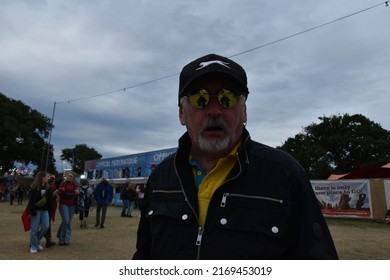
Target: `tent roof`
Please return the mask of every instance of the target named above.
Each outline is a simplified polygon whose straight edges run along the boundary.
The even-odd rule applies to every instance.
[[[346,173],[344,174],[331,174],[328,178],[328,180],[338,180],[342,178],[344,176],[349,174],[350,173]]]
[[[329,180],[351,179],[365,179],[386,178],[390,178],[390,168],[384,167],[365,167],[358,169],[345,174],[331,174],[328,179]]]

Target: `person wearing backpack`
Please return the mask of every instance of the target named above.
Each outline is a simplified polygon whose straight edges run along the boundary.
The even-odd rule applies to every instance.
[[[96,214],[96,220],[95,227],[105,228],[104,227],[104,226],[108,204],[112,202],[113,196],[113,189],[112,187],[107,180],[106,177],[102,177],[101,182],[97,185],[95,193],[96,203],[97,203]],[[100,213],[102,213],[101,217],[100,218]]]
[[[87,179],[82,179],[80,182],[80,186],[79,188],[80,194],[77,198],[77,209],[79,213],[80,228],[86,228],[87,226],[87,220],[89,215],[90,207],[92,206],[93,202],[93,190],[89,185],[89,183]]]

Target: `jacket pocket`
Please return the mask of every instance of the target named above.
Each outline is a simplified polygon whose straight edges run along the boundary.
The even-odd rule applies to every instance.
[[[180,190],[175,191],[167,190],[154,190],[151,195],[150,199],[150,203],[146,213],[146,217],[152,219],[165,218],[172,219],[178,222],[186,223],[190,221],[194,216],[185,199],[183,192]]]
[[[218,226],[223,229],[242,232],[253,233],[258,233],[269,237],[280,238],[284,236],[285,234],[287,222],[287,207],[285,203],[282,199],[271,197],[229,193],[224,193],[220,204],[220,208],[218,211]]]

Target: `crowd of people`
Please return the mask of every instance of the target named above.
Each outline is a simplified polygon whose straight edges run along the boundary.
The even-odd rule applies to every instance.
[[[5,184],[1,183],[0,186],[0,203],[2,202],[6,202],[10,204],[11,205],[13,205],[16,198],[18,206],[23,204],[23,201],[26,194],[27,190],[22,181],[18,180],[15,181],[7,181]]]
[[[114,194],[114,188],[104,176],[96,186],[91,185],[87,179],[81,179],[79,184],[76,179],[77,174],[71,171],[67,173],[64,179],[56,180],[54,176],[45,171],[40,171],[34,178],[33,182],[29,186],[25,186],[22,180],[17,180],[13,183],[0,184],[0,202],[6,202],[13,206],[15,199],[19,205],[23,205],[23,201],[27,198],[25,209],[30,221],[29,250],[32,255],[44,249],[44,247],[41,243],[42,239],[45,239],[45,246],[47,248],[54,246],[58,243],[52,239],[52,223],[55,219],[57,212],[60,216],[60,223],[57,230],[54,234],[58,239],[59,246],[66,246],[71,243],[72,233],[72,221],[75,214],[78,216],[80,228],[87,228],[87,221],[91,211],[95,208],[96,222],[94,227],[104,228],[108,206],[113,202]],[[131,214],[135,207],[140,207],[142,200],[143,190],[139,185],[125,184],[125,188],[133,191],[132,201],[131,205],[127,203],[128,199],[123,197],[121,192],[121,199],[123,199],[124,205],[128,205],[125,215],[131,217]]]

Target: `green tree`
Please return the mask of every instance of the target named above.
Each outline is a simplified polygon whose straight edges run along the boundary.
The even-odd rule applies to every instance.
[[[323,179],[328,178],[331,173],[342,174],[363,167],[367,167],[382,166],[390,161],[390,132],[382,128],[379,124],[372,121],[360,114],[351,115],[345,114],[341,116],[337,115],[329,117],[324,116],[318,118],[322,122],[318,124],[313,123],[303,129],[303,132],[299,133],[293,138],[289,138],[279,148],[289,153],[297,159],[308,172],[311,179]]]
[[[26,105],[21,101],[17,101],[6,96],[0,93],[0,145],[0,164],[4,171],[8,170],[13,167],[14,161],[18,161],[26,164],[31,163],[38,166],[38,169],[45,169],[46,157],[46,153],[48,146],[46,140],[49,134],[52,125],[50,119],[39,112]],[[55,161],[53,155],[53,147],[50,145],[48,169],[50,168],[49,172],[55,172]]]
[[[102,159],[102,155],[97,152],[94,148],[90,148],[85,144],[78,144],[73,148],[69,148],[63,149],[60,158],[69,162],[72,167],[73,171],[81,175],[84,171],[84,165],[85,161],[98,159]]]

